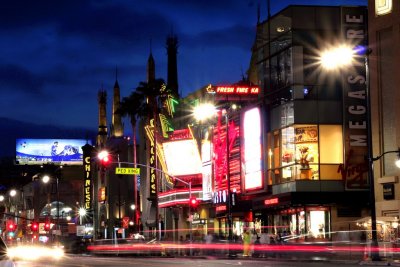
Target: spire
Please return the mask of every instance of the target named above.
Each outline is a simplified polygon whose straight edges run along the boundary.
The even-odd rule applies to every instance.
[[[105,146],[107,138],[107,125],[106,110],[107,94],[102,85],[101,88],[98,93],[98,98],[99,118],[98,134],[97,139],[97,146],[101,147]]]
[[[151,39],[150,41],[150,52],[149,57],[147,63],[147,82],[154,81],[155,79],[155,63],[154,59],[152,55],[152,48]]]
[[[178,90],[179,89],[178,84],[177,60],[178,40],[177,36],[173,34],[172,28],[171,30],[171,34],[167,37],[166,44],[168,59],[168,71],[167,78],[168,76],[167,84],[173,93],[177,96],[179,95]]]
[[[116,66],[116,79],[113,91],[113,96],[112,117],[112,130],[111,135],[114,137],[122,137],[123,135],[123,131],[121,114],[119,113],[120,105],[120,89],[117,78],[118,76],[118,70]]]

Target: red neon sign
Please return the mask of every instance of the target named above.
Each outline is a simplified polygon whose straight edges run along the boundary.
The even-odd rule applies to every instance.
[[[265,205],[270,205],[277,204],[279,203],[279,199],[277,198],[273,198],[271,199],[266,199],[264,202]]]
[[[227,209],[226,205],[220,205],[222,206],[217,206],[216,209],[217,212],[226,211]]]
[[[236,86],[218,86],[214,87],[214,92],[218,94],[225,94],[244,95],[258,95],[260,91],[260,88],[256,86],[240,86],[234,85]]]

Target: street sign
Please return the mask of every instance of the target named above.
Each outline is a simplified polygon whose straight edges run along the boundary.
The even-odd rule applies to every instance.
[[[136,175],[140,174],[140,168],[116,168],[115,170],[115,174],[128,175]]]

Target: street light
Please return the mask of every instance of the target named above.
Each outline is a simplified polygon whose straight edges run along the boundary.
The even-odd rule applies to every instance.
[[[59,179],[57,175],[56,178],[56,188],[57,200],[57,204],[56,208],[57,212],[56,227],[57,231],[61,231],[60,230],[59,219],[60,210],[59,203]],[[44,175],[42,178],[42,182],[46,184],[51,180],[50,176],[48,175]],[[57,232],[56,236],[58,240],[58,235],[59,233]],[[50,213],[51,215],[51,212]]]
[[[85,215],[86,217],[87,212],[85,208],[81,207],[82,208],[79,208],[78,212],[80,220],[80,225],[82,225],[82,219]]]
[[[378,246],[376,212],[375,199],[375,192],[374,175],[373,162],[379,159],[384,155],[390,153],[398,153],[398,151],[391,151],[385,152],[374,158],[372,150],[372,133],[371,110],[371,102],[369,82],[369,75],[368,56],[372,50],[364,46],[360,46],[352,47],[348,45],[343,45],[327,50],[321,53],[320,62],[322,67],[328,70],[342,69],[351,66],[355,58],[362,56],[364,57],[365,73],[366,96],[367,134],[368,173],[369,191],[369,197],[371,212],[371,244],[372,248],[371,257],[372,261],[380,261],[379,251],[378,253],[375,248],[378,248]],[[395,163],[400,165],[400,161]]]
[[[212,117],[219,111],[225,117],[226,143],[226,175],[228,196],[227,199],[227,211],[228,233],[228,240],[232,240],[233,235],[232,228],[232,207],[231,192],[230,169],[230,163],[229,156],[230,152],[229,125],[229,115],[227,109],[218,110],[215,106],[209,103],[205,103],[195,107],[193,111],[193,115],[197,120],[202,121]],[[237,108],[236,104],[232,104],[229,109],[236,110]]]

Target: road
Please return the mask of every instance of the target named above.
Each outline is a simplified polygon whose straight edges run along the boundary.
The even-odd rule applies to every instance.
[[[150,266],[155,267],[224,267],[236,266],[267,267],[293,267],[306,265],[308,267],[332,267],[342,265],[351,267],[354,266],[360,266],[361,264],[355,261],[304,261],[263,260],[243,259],[224,259],[202,258],[190,259],[192,258],[150,258],[128,257],[105,257],[87,256],[67,255],[61,260],[57,261],[49,260],[45,260],[34,262],[26,262],[20,261],[16,262],[17,267],[44,267],[48,266],[57,267],[89,267],[96,266],[100,267],[105,266],[109,267],[116,266],[142,266],[146,267]],[[368,266],[384,266],[383,262],[375,264],[368,263]]]

